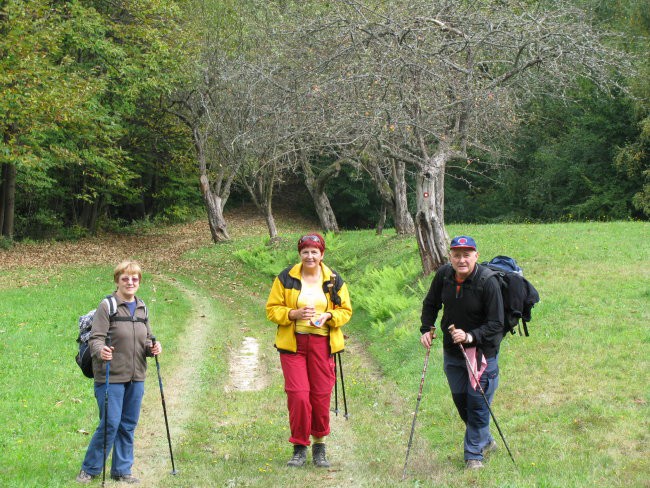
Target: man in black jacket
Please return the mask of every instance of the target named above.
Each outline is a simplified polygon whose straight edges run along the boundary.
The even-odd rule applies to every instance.
[[[443,334],[444,369],[457,410],[466,427],[464,442],[464,459],[468,469],[482,469],[484,456],[497,447],[489,429],[490,413],[484,399],[474,383],[474,377],[469,374],[468,367],[458,344],[462,344],[471,362],[476,364],[476,374],[490,404],[498,385],[498,355],[500,342],[503,336],[503,307],[500,287],[496,278],[486,278],[484,274],[487,270],[477,263],[479,257],[475,240],[468,236],[459,236],[452,239],[450,247],[450,263],[438,269],[423,303],[421,318],[421,343],[427,348],[431,346],[432,337],[431,330],[435,323],[440,309],[444,306],[441,327]],[[456,326],[452,332],[448,329],[452,325]]]

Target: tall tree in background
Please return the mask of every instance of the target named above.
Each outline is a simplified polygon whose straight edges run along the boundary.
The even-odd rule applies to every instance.
[[[577,76],[583,76],[605,88],[623,59],[604,46],[601,34],[593,30],[583,13],[564,2],[556,2],[550,7],[531,6],[528,2],[508,2],[494,1],[462,3],[446,1],[379,2],[379,7],[368,1],[340,0],[331,3],[334,7],[304,27],[306,48],[315,53],[314,70],[322,81],[319,85],[321,91],[359,139],[375,140],[387,157],[404,162],[416,171],[416,234],[425,273],[430,273],[446,261],[448,238],[444,223],[444,181],[447,165],[462,160],[468,168],[474,163],[472,152],[494,150],[516,124],[523,102],[538,94],[562,98]]]
[[[5,1],[0,7],[1,92],[0,109],[1,149],[3,208],[4,233],[10,234],[13,221],[13,200],[25,214],[17,216],[24,227],[75,225],[94,230],[100,216],[116,216],[121,206],[142,202],[143,176],[155,155],[146,154],[140,130],[147,125],[154,132],[159,129],[151,112],[157,101],[177,79],[181,67],[178,54],[184,49],[184,33],[179,24],[180,11],[175,0],[137,0],[56,2],[35,0],[27,2]],[[11,188],[16,188],[15,200]]]
[[[34,178],[45,186],[52,184],[45,175],[50,149],[44,144],[49,134],[59,132],[62,124],[78,117],[95,89],[91,82],[84,80],[70,69],[73,60],[65,56],[64,43],[68,25],[61,10],[51,7],[48,2],[3,2],[0,9],[0,123],[0,235],[12,240],[14,233],[16,190],[18,171],[31,172]]]
[[[646,1],[640,0],[630,0],[625,2],[626,9],[614,9],[614,14],[607,17],[617,19],[616,26],[629,34],[626,38],[632,37],[636,42],[628,42],[630,48],[639,54],[639,68],[637,73],[630,82],[632,92],[635,97],[635,115],[637,122],[637,134],[635,138],[626,142],[618,149],[615,159],[616,166],[633,181],[637,182],[637,190],[632,199],[632,205],[638,211],[638,215],[650,219],[650,60],[647,54],[650,52],[650,10]]]

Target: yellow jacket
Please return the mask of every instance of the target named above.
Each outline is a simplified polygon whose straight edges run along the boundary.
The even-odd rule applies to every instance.
[[[279,351],[296,352],[297,346],[295,332],[295,322],[288,317],[290,310],[298,308],[297,302],[301,289],[301,274],[302,262],[284,269],[275,279],[266,304],[266,315],[269,320],[278,324],[275,341],[275,346]],[[352,313],[352,309],[348,289],[343,279],[321,262],[321,274],[323,281],[323,290],[327,298],[327,312],[331,313],[332,317],[327,323],[330,333],[330,351],[332,354],[344,350],[344,336],[340,328],[350,320]],[[336,276],[334,288],[339,291],[340,305],[333,303],[328,286],[332,275]]]

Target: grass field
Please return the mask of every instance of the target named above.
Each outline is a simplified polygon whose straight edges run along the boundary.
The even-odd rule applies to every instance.
[[[334,415],[328,445],[331,470],[285,468],[290,452],[285,398],[277,354],[272,345],[275,327],[266,321],[263,308],[273,275],[295,258],[295,240],[300,228],[283,227],[283,241],[273,249],[264,245],[264,227],[224,245],[204,247],[185,253],[181,259],[146,268],[141,296],[149,304],[153,327],[165,350],[161,358],[178,476],[172,476],[155,369],[151,362],[146,396],[137,437],[135,474],[143,479],[143,486],[179,487],[238,486],[373,486],[596,487],[650,487],[649,360],[645,351],[650,341],[650,225],[637,222],[530,225],[449,226],[449,233],[468,233],[478,240],[482,260],[501,253],[515,257],[543,298],[533,311],[530,337],[506,337],[500,353],[501,385],[495,396],[494,411],[518,463],[515,469],[502,446],[481,472],[464,472],[462,458],[463,426],[454,409],[441,366],[440,343],[433,346],[405,482],[400,481],[425,353],[418,341],[420,304],[432,277],[422,277],[414,239],[359,230],[329,237],[326,259],[349,283],[355,312],[349,326],[344,364],[349,420]],[[0,270],[0,487],[72,486],[97,416],[91,381],[84,378],[74,363],[77,317],[95,306],[111,290],[112,261],[88,267],[68,264],[39,269],[25,265]],[[261,347],[257,373],[265,382],[259,391],[237,391],[229,388],[229,363],[246,336],[255,338]],[[155,263],[158,249],[136,258]]]

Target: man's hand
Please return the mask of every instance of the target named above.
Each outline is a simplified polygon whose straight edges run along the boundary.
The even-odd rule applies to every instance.
[[[420,340],[423,346],[428,349],[431,347],[432,341],[432,340],[436,338],[435,333],[435,328],[432,328],[429,332],[423,333],[420,339]]]
[[[452,339],[455,344],[467,344],[472,342],[468,333],[461,329],[456,328],[453,324],[449,328],[450,334]]]

